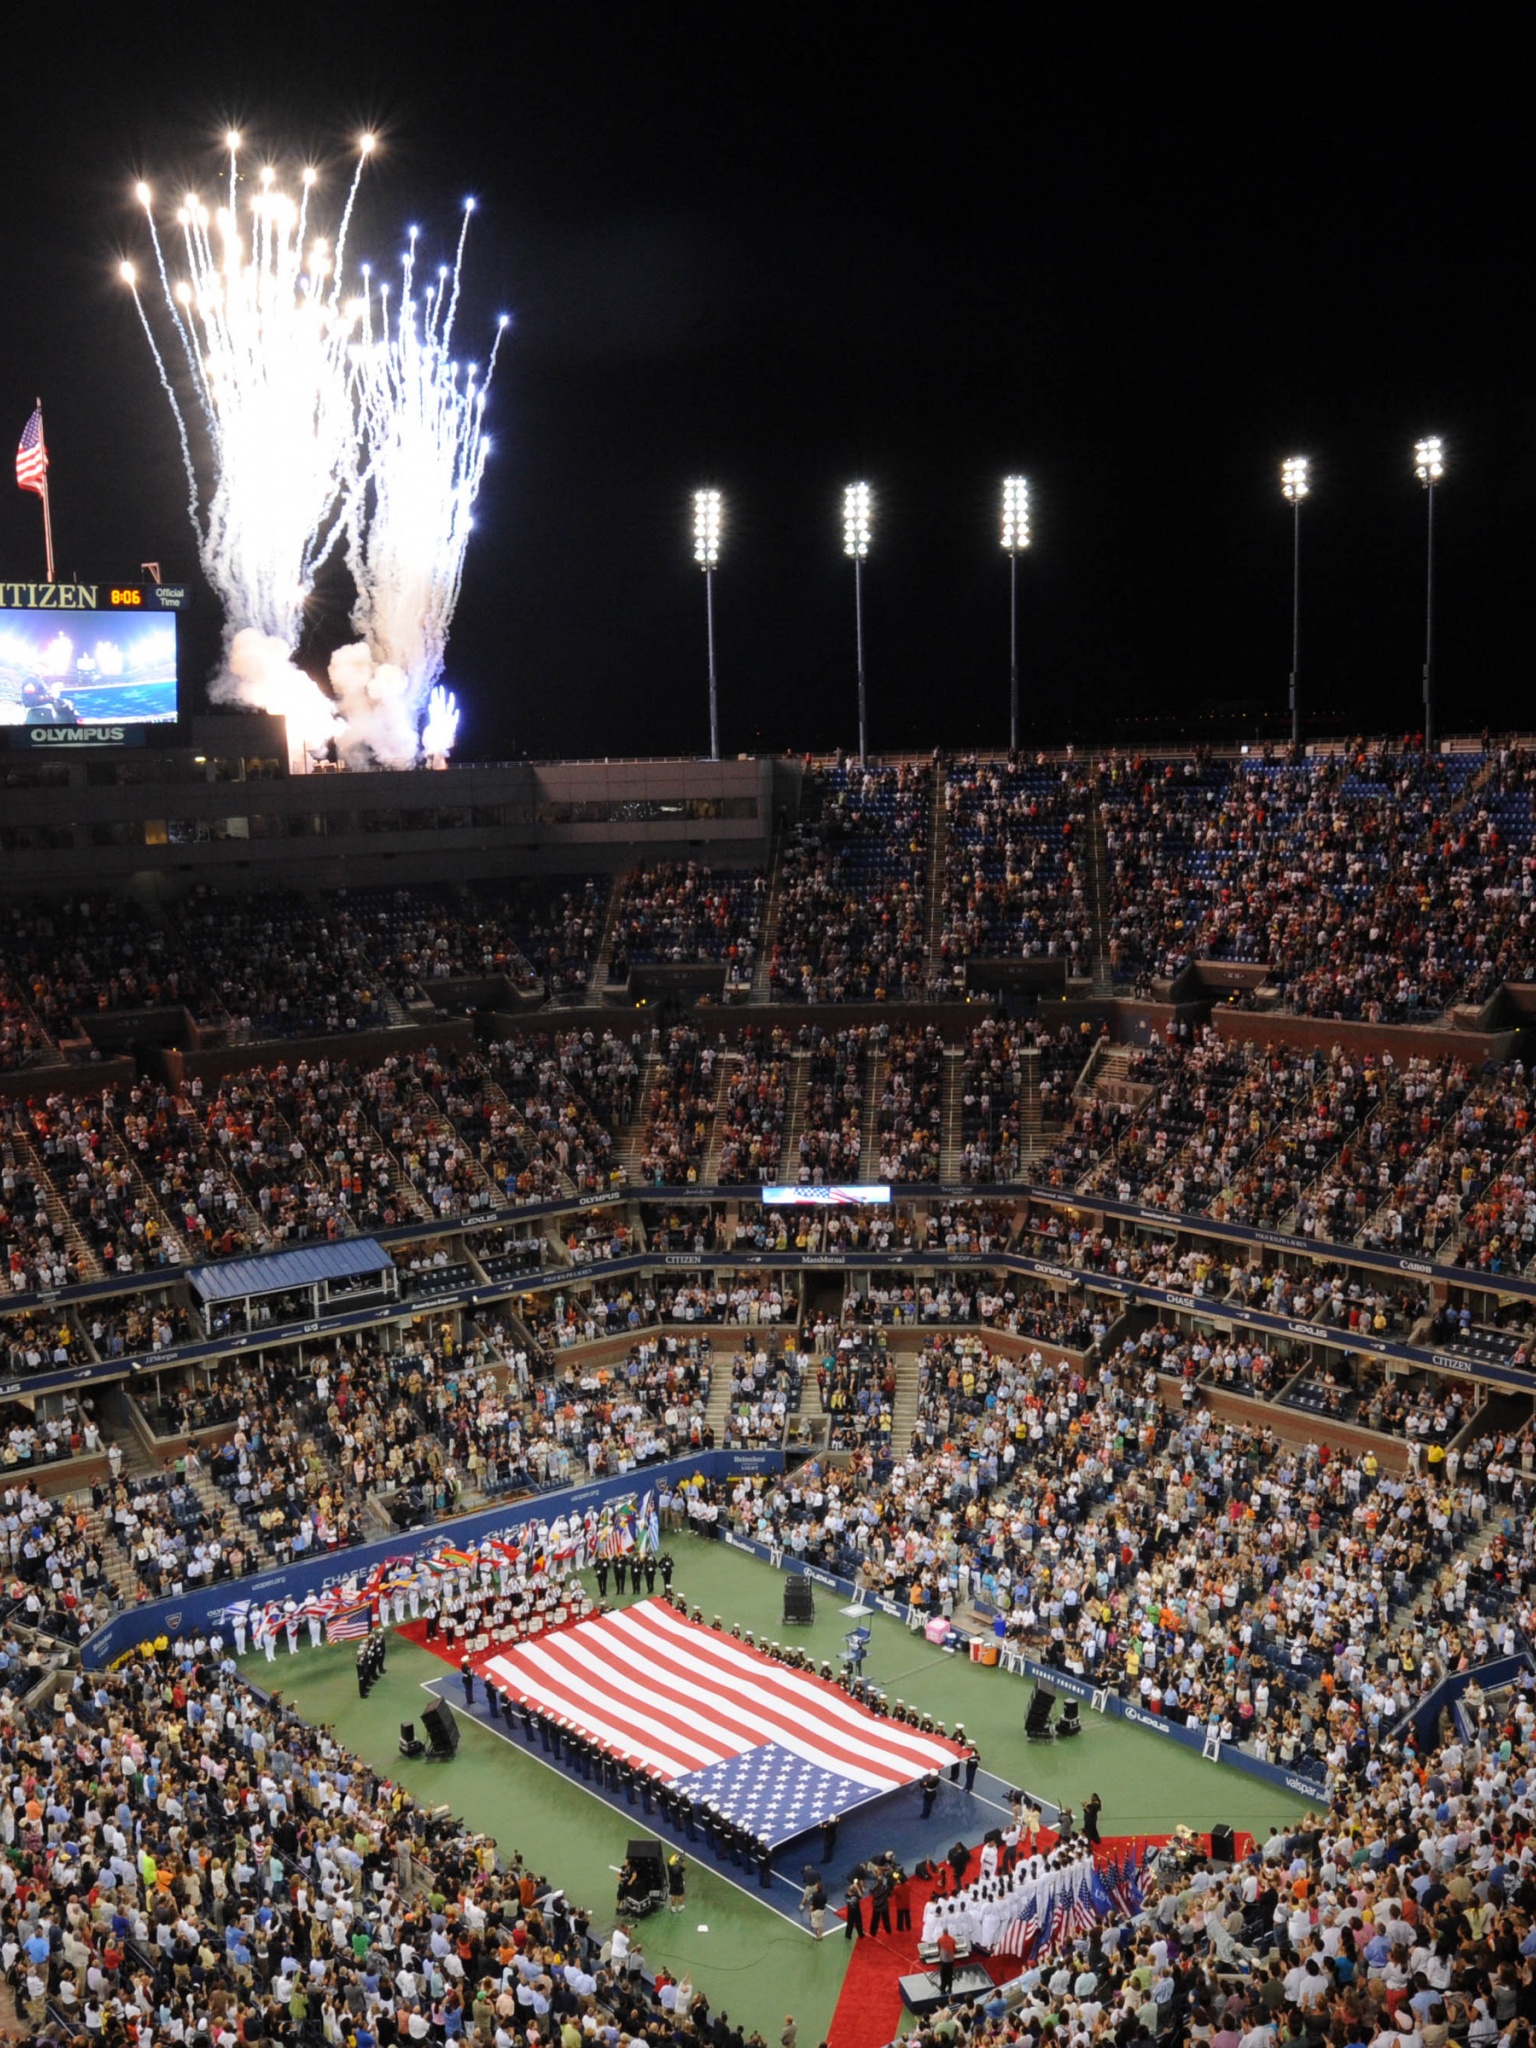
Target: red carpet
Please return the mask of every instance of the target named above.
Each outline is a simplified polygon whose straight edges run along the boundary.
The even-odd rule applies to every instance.
[[[903,2013],[899,1979],[919,1968],[917,1948],[924,1910],[936,1887],[931,1880],[910,1878],[907,1885],[913,1923],[910,1932],[856,1939],[851,1943],[848,1970],[828,2034],[828,2048],[882,2048],[896,2037]],[[998,1957],[987,1964],[995,1982],[1007,1981],[1020,1969],[1016,1957]],[[845,1912],[830,1917],[826,1939],[844,1941]],[[1046,1829],[1041,1836],[1047,1847],[1054,1847],[1056,1838]]]
[[[828,2048],[882,2048],[894,2039],[902,2022],[903,2010],[899,1979],[918,1969],[917,1946],[924,1908],[935,1888],[930,1881],[908,1880],[913,1926],[909,1933],[857,1939],[852,1943],[848,1969],[828,2035]],[[1099,1861],[1112,1854],[1118,1861],[1131,1846],[1162,1845],[1170,1838],[1166,1835],[1105,1838],[1100,1847]],[[978,1957],[996,1984],[1010,1981],[1023,1967],[1016,1957]],[[830,1921],[826,1939],[844,1940],[842,1913]],[[1244,1857],[1254,1847],[1251,1835],[1237,1836],[1237,1854]],[[1045,1830],[1046,1845],[1054,1847],[1054,1838]],[[1208,1853],[1209,1836],[1200,1839]]]

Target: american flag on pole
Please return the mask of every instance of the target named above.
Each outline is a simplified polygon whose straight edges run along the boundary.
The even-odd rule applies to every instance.
[[[1038,1909],[1032,1905],[1027,1911],[1011,1921],[1002,1932],[997,1951],[1026,1961],[1032,1953],[1040,1931]]]
[[[331,1613],[326,1625],[326,1640],[328,1644],[360,1639],[370,1632],[372,1608],[370,1600],[362,1600],[351,1606],[340,1607]]]
[[[714,1800],[724,1816],[776,1845],[829,1818],[920,1779],[929,1769],[946,1770],[961,1752],[955,1744],[867,1711],[830,1682],[790,1669],[716,1630],[694,1625],[660,1600],[649,1600],[518,1646],[487,1661],[485,1674],[513,1696],[574,1723],[642,1768],[697,1800]]]
[[[48,463],[40,405],[34,411],[23,429],[16,457],[16,474],[18,487],[45,495]]]

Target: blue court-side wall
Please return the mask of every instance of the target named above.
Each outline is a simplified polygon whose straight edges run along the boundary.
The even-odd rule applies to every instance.
[[[423,1558],[447,1541],[462,1547],[528,1522],[552,1521],[562,1514],[579,1514],[653,1490],[666,1490],[697,1475],[719,1480],[784,1470],[782,1451],[714,1451],[648,1466],[571,1488],[508,1501],[458,1519],[425,1525],[372,1543],[312,1557],[284,1568],[147,1603],[113,1618],[82,1645],[82,1661],[90,1667],[102,1666],[143,1642],[162,1634],[173,1636],[209,1628],[213,1616],[235,1600],[248,1599],[261,1606],[291,1598],[299,1601],[347,1581],[365,1578],[374,1565],[390,1558]]]

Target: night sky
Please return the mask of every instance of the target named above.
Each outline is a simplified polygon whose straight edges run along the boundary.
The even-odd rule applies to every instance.
[[[1530,724],[1536,462],[1523,57],[1441,21],[1422,45],[1386,13],[1371,48],[1335,27],[1311,43],[1290,14],[1081,15],[1069,41],[1044,10],[645,6],[325,10],[216,22],[207,11],[107,16],[51,55],[45,23],[31,95],[12,94],[4,145],[7,302],[0,316],[0,431],[17,436],[39,390],[46,407],[61,577],[126,578],[157,557],[170,580],[197,581],[173,428],[116,265],[144,248],[132,180],[212,185],[231,121],[288,170],[319,160],[334,193],[365,125],[383,136],[351,246],[388,264],[408,220],[447,243],[466,192],[478,196],[461,318],[467,335],[514,316],[493,398],[493,453],[448,666],[467,713],[463,752],[484,757],[699,752],[706,743],[703,580],[691,562],[689,493],[704,482],[727,492],[727,548],[716,586],[725,750],[850,745],[855,734],[852,573],[840,550],[841,486],[862,475],[876,492],[866,614],[872,746],[997,744],[1007,737],[1007,572],[996,525],[1000,477],[1017,468],[1032,479],[1036,543],[1020,572],[1025,737],[1088,739],[1173,728],[1250,737],[1283,711],[1289,662],[1290,523],[1277,486],[1282,455],[1311,455],[1315,490],[1304,515],[1303,696],[1322,729],[1407,731],[1417,723],[1423,624],[1424,498],[1410,471],[1414,438],[1442,433],[1450,471],[1437,500],[1440,720],[1447,730]],[[0,489],[0,572],[42,575],[37,500]],[[315,608],[307,666],[346,636],[346,587],[333,577]],[[217,650],[217,615],[205,597],[188,666],[201,678]]]

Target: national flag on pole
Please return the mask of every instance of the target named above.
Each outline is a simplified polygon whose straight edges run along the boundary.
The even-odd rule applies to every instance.
[[[660,1548],[660,1537],[655,1490],[649,1490],[643,1497],[639,1508],[638,1546],[642,1554],[656,1554]]]
[[[946,1771],[961,1752],[956,1744],[871,1714],[832,1684],[787,1668],[727,1636],[687,1621],[663,1601],[648,1600],[517,1646],[488,1660],[487,1673],[513,1696],[570,1720],[644,1769],[695,1798],[717,1801],[722,1814],[772,1843],[783,1842],[830,1817],[917,1781],[930,1769]]]
[[[339,1608],[330,1615],[326,1625],[326,1642],[332,1644],[362,1638],[370,1632],[372,1607],[370,1601],[362,1600],[351,1606]]]
[[[19,488],[45,495],[48,461],[41,410],[38,405],[23,429],[16,457],[16,476]]]
[[[1039,1933],[1038,1912],[1032,1907],[1007,1925],[1003,1931],[999,1943],[999,1952],[1026,1961],[1032,1953]]]

